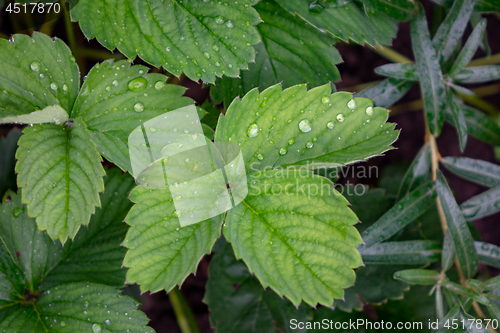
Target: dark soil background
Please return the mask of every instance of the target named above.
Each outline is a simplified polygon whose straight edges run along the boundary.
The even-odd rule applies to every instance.
[[[396,123],[402,134],[394,145],[397,149],[387,152],[384,157],[380,157],[369,160],[366,164],[377,166],[382,172],[387,166],[400,164],[409,165],[423,144],[425,131],[423,114],[421,110],[405,112],[404,108],[398,106],[398,113],[390,116],[389,121]],[[373,72],[374,68],[389,62],[371,49],[353,44],[338,43],[337,47],[344,60],[343,64],[339,65],[342,81],[335,84],[338,91],[361,84],[382,79]],[[127,288],[126,293],[132,294],[142,300],[142,308],[151,320],[150,325],[159,333],[176,333],[180,331],[166,292],[138,295],[137,287]],[[195,314],[201,332],[213,332],[209,323],[209,314],[207,306],[203,303],[204,289],[208,277],[209,255],[200,262],[196,276],[190,276],[184,283],[181,290]],[[460,153],[457,135],[453,127],[446,125],[437,141],[442,156],[465,156],[497,163],[492,147],[470,136],[464,154]],[[84,49],[77,56],[83,77],[95,63],[105,59],[100,54],[92,51],[107,52],[94,40],[88,41],[81,32],[77,24],[72,24],[79,49]],[[444,171],[457,198],[460,203],[473,196],[483,192],[485,188],[460,179]],[[500,214],[476,222],[476,226],[482,236],[484,241],[500,245]],[[0,13],[0,33],[2,38],[6,38],[15,33],[30,33],[15,27],[25,27],[26,17],[8,14],[3,9]],[[398,52],[412,59],[409,23],[402,23],[397,37],[391,47]],[[192,98],[200,105],[209,97],[209,89],[201,84],[182,77],[180,83],[188,88],[186,95]],[[488,23],[487,30],[492,54],[500,53],[500,42],[497,34],[500,29],[500,18],[493,15],[487,15]],[[52,35],[68,41],[63,14],[55,18]],[[399,104],[404,106],[406,102],[417,100],[421,95],[416,84]],[[483,98],[500,110],[500,94]],[[14,126],[0,124],[0,136],[4,138]],[[378,179],[349,180],[354,183],[358,182],[376,186]],[[432,5],[429,1],[424,1],[430,23],[433,16]],[[108,57],[123,58],[117,51],[114,55],[109,52]],[[485,57],[484,53],[479,50],[475,57]],[[467,37],[471,30],[469,26],[466,32]],[[41,26],[34,26],[34,30],[39,30]],[[35,23],[38,23],[40,18],[34,18]],[[143,63],[138,58],[134,63]],[[163,70],[154,68],[152,70],[158,72]],[[178,82],[177,78],[170,81]],[[492,274],[499,274],[490,270]]]

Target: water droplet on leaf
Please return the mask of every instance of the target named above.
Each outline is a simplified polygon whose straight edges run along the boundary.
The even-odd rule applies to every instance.
[[[138,78],[131,80],[128,84],[128,88],[133,91],[140,91],[146,88],[147,84],[147,80],[146,79],[142,77],[138,77]]]
[[[303,119],[299,124],[298,126],[300,131],[306,133],[312,130],[311,125],[308,119]]]
[[[258,134],[259,129],[257,123],[256,125],[255,123],[250,125],[247,131],[247,136],[250,137],[256,137]]]

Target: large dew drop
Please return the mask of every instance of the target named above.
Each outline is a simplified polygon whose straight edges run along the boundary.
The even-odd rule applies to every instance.
[[[311,142],[307,142],[306,144],[306,148],[310,149],[313,148],[314,144]]]
[[[336,121],[342,122],[346,119],[345,118],[343,114],[338,114],[336,118],[338,120]]]
[[[100,333],[102,330],[101,326],[99,324],[95,323],[92,326],[93,333]]]
[[[141,103],[136,103],[134,106],[134,110],[139,113],[144,111],[144,105]]]
[[[347,103],[347,107],[352,110],[354,110],[356,107],[356,103],[354,99],[352,99]]]
[[[50,86],[51,89],[55,91],[56,90],[58,89],[58,85],[55,83],[51,83]]]
[[[334,127],[334,123],[330,121],[330,122],[327,123],[327,128],[329,129],[333,129]]]
[[[159,81],[155,83],[155,88],[156,90],[160,90],[164,88],[165,87],[165,83],[163,81]]]
[[[300,131],[304,133],[311,131],[311,125],[308,119],[301,120],[298,126]]]
[[[373,115],[373,107],[367,107],[365,111],[366,114],[370,116]]]
[[[279,150],[279,154],[283,156],[284,155],[287,153],[287,149],[286,148],[282,148]]]
[[[147,84],[147,80],[146,79],[142,77],[138,77],[138,78],[131,80],[128,84],[128,88],[133,91],[141,91],[146,88]]]
[[[250,137],[256,137],[258,134],[259,129],[257,123],[256,125],[255,123],[250,125],[247,131],[247,136]]]
[[[261,154],[258,154],[257,157],[258,160],[263,160],[264,158],[265,157]]]
[[[224,20],[222,16],[218,16],[215,18],[215,22],[218,24],[223,24],[224,22]]]
[[[322,102],[323,104],[327,104],[330,103],[330,98],[327,96],[323,96],[322,98]]]
[[[40,66],[39,62],[35,61],[31,63],[30,67],[33,71],[38,72],[40,68]]]

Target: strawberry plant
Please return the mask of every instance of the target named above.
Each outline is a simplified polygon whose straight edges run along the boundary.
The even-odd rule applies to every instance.
[[[0,328],[5,332],[295,332],[366,332],[399,330],[433,332],[497,332],[500,319],[500,279],[494,276],[500,266],[500,249],[493,222],[500,210],[500,166],[495,162],[500,144],[499,110],[500,44],[490,26],[499,27],[500,3],[496,0],[292,0],[164,0],[74,0],[50,2],[0,1],[2,12],[0,43],[0,193],[3,198],[0,210]],[[339,80],[349,78],[342,57],[355,51],[381,55],[372,67],[379,80],[367,83],[366,72],[357,85],[349,88]],[[155,316],[155,296],[165,292],[177,324],[162,325]],[[197,271],[204,291],[203,303],[184,297]],[[405,130],[419,137],[412,163],[405,163]],[[208,306],[209,319],[195,309]],[[412,48],[398,47],[400,39]]]

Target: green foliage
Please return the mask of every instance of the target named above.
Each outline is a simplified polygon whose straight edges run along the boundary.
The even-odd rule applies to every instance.
[[[64,12],[68,44],[39,32],[0,40],[0,133],[11,132],[0,141],[0,196],[6,192],[0,211],[0,327],[4,332],[150,332],[145,315],[137,311],[137,302],[118,291],[126,283],[137,283],[141,292],[167,290],[182,333],[199,332],[189,305],[178,288],[212,250],[205,299],[211,313],[210,322],[216,332],[320,332],[317,323],[338,323],[358,320],[425,323],[439,319],[438,332],[447,332],[446,320],[500,319],[500,280],[481,266],[500,268],[500,246],[482,241],[472,222],[500,212],[500,167],[495,163],[463,156],[441,156],[439,149],[450,138],[438,138],[445,121],[456,127],[460,152],[478,148],[472,136],[493,147],[500,146],[497,109],[477,96],[498,91],[497,83],[485,88],[476,85],[500,79],[497,55],[473,61],[479,47],[490,56],[484,13],[500,12],[497,0],[435,0],[431,25],[420,2],[411,0],[221,0],[145,1],[133,0],[70,1]],[[174,188],[151,188],[144,180],[167,176],[166,168],[155,175],[155,167],[168,165],[166,155],[151,164],[133,181],[128,142],[130,133],[153,118],[193,104],[188,78],[208,86],[196,99],[205,142],[231,145],[240,148],[247,184],[235,182],[211,159],[212,171],[226,177],[220,188],[234,195],[235,185],[248,187],[248,194],[224,213],[184,227]],[[410,164],[397,160],[366,182],[346,171],[390,150],[401,132],[388,122],[388,108],[400,101],[418,81],[422,98],[393,108],[403,118],[402,112],[424,107],[425,143]],[[382,80],[357,92],[336,92],[332,83],[341,79],[337,65],[343,61],[335,45],[353,41],[397,62],[374,68]],[[112,51],[118,49],[128,60],[105,60],[88,69],[85,56],[109,58],[107,51],[83,50],[69,20],[77,21],[84,35]],[[391,45],[400,21],[409,21],[413,61],[382,45]],[[462,189],[441,172],[442,166],[463,180],[488,188],[458,203],[454,192]],[[212,209],[205,194],[187,208],[192,211]],[[204,189],[213,186],[201,178],[192,183]],[[484,326],[462,328],[466,332],[487,332]],[[358,327],[355,332],[390,331]],[[39,29],[50,32],[54,22],[47,22]],[[193,136],[179,133],[181,145]],[[30,14],[22,15],[21,24],[29,25]],[[153,147],[146,134],[143,149]],[[472,31],[466,41],[463,36],[470,23]],[[137,57],[148,65],[132,65]],[[80,82],[80,67],[86,74]],[[24,128],[11,130],[12,123]],[[330,327],[329,332],[346,331]]]
[[[91,332],[93,328],[98,326],[111,332],[124,332],[128,329],[137,331],[152,332],[144,327],[147,323],[147,318],[137,310],[137,303],[129,297],[121,296],[117,287],[123,285],[125,272],[121,265],[125,250],[119,247],[127,229],[121,221],[130,204],[124,200],[133,183],[131,178],[114,170],[106,179],[107,190],[101,197],[103,207],[93,216],[88,228],[81,230],[73,241],[69,241],[64,247],[58,242],[54,242],[43,232],[37,229],[34,219],[29,217],[19,195],[12,192],[7,192],[0,210],[0,229],[2,264],[0,270],[3,288],[2,307],[0,311],[0,327],[5,330],[23,332],[27,331],[40,332],[50,330],[61,332]]]
[[[259,16],[253,7],[255,0],[243,2],[225,1],[205,1],[191,0],[162,2],[154,5],[138,0],[121,0],[109,7],[104,0],[97,1],[82,0],[71,10],[72,20],[79,22],[82,30],[88,38],[96,38],[105,47],[111,50],[116,48],[131,60],[137,56],[152,65],[161,66],[178,77],[183,71],[189,78],[214,83],[216,76],[226,75],[232,77],[238,76],[240,69],[247,69],[247,63],[254,60],[255,54],[252,45],[260,41],[254,26],[259,22]]]

